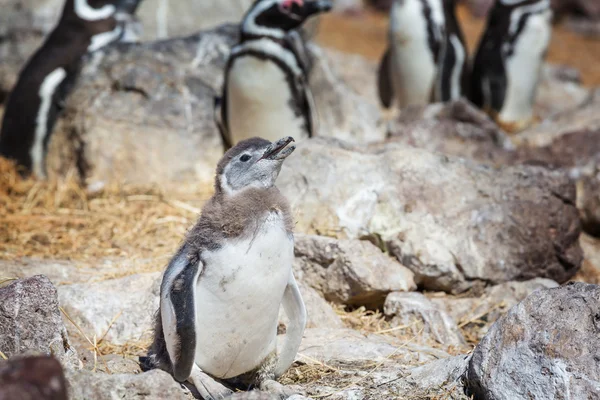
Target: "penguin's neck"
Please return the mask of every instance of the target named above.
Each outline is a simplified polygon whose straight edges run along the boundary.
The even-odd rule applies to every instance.
[[[285,47],[287,44],[286,36],[287,32],[277,29],[272,29],[268,28],[261,32],[254,30],[246,30],[242,27],[241,31],[240,40],[240,44],[251,41],[263,39],[267,39],[277,43]]]

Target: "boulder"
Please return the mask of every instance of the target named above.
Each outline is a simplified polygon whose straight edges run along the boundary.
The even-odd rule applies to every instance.
[[[480,297],[459,297],[451,296],[441,293],[429,299],[438,308],[449,314],[454,321],[463,329],[469,331],[470,341],[480,341],[487,332],[491,325],[511,308],[537,290],[558,287],[557,283],[551,279],[538,278],[527,281],[521,282],[508,282],[486,288]]]
[[[160,400],[164,399],[187,400],[193,398],[186,394],[179,384],[168,373],[161,370],[151,370],[151,371],[139,374],[116,374],[94,373],[87,371],[67,372],[67,379],[69,383],[71,400],[111,400],[115,399],[130,400]]]
[[[574,278],[574,280],[600,285],[600,239],[583,234],[580,238],[580,243],[585,255],[585,259],[581,269]]]
[[[162,274],[157,272],[132,275],[123,278],[113,279],[97,282],[68,285],[59,287],[59,299],[65,311],[70,317],[83,331],[90,339],[94,334],[98,338],[114,344],[122,344],[128,341],[137,341],[149,334],[153,326],[153,316],[158,308],[160,285]]]
[[[49,154],[49,170],[60,175],[75,165],[88,183],[94,186],[109,181],[159,184],[166,186],[185,181],[211,186],[214,176],[214,167],[223,153],[223,145],[213,118],[214,96],[220,95],[225,63],[231,47],[238,39],[238,27],[233,25],[225,25],[213,30],[182,38],[139,44],[118,44],[99,51],[90,56],[84,66],[78,83],[67,102],[64,117],[51,142]],[[340,79],[321,49],[311,45],[315,60],[310,79],[318,111],[321,115],[319,132],[327,136],[336,136],[356,143],[381,139],[384,135],[383,129],[378,128],[379,110],[356,94]]]
[[[0,364],[0,400],[67,400],[67,387],[61,365],[55,358],[47,356],[32,356],[34,357],[13,358],[6,362]]]
[[[441,358],[449,357],[446,352],[426,346],[421,346],[406,342],[394,337],[376,334],[366,334],[350,329],[306,329],[296,360],[305,363],[321,363],[337,365],[342,364],[348,366],[370,364],[374,362],[386,362],[412,365]]]
[[[447,103],[439,103],[422,106],[410,106],[401,110],[397,118],[390,123],[389,141],[409,146],[425,149],[432,152],[437,152],[466,158],[489,164],[505,164],[510,156],[513,147],[508,136],[486,114],[464,99]],[[384,149],[386,144],[375,144],[370,147],[374,150]]]
[[[580,224],[574,203],[575,187],[564,174],[533,167],[488,168],[468,161],[393,144],[389,144],[379,151],[364,151],[335,141],[318,138],[301,143],[297,151],[284,165],[277,186],[287,196],[298,219],[296,230],[303,233],[333,232],[340,237],[352,238],[371,237],[385,244],[391,253],[415,274],[415,281],[426,289],[458,293],[478,282],[496,283],[545,277],[562,283],[573,276],[581,264],[582,254],[577,239],[580,232]]]
[[[61,316],[56,288],[52,284],[44,275],[38,275],[33,277],[16,281],[9,285],[0,289],[0,350],[8,357],[27,352],[35,352],[54,355],[66,368],[81,368],[75,349],[71,347],[68,335]]]
[[[393,259],[381,252],[379,248],[367,241],[353,240],[341,240],[313,235],[295,235],[295,269],[297,278],[319,291],[329,301],[351,305],[364,305],[374,307],[378,307],[382,305],[387,294],[393,291],[408,291],[417,289],[413,279],[413,273]]]
[[[536,398],[540,400],[561,398],[584,399],[598,398],[600,391],[600,352],[600,286],[581,283],[571,283],[561,287],[536,291],[498,320],[474,351],[468,369],[467,382],[470,392],[478,399],[515,400]]]
[[[452,317],[444,311],[440,309],[426,297],[420,293],[403,293],[395,292],[389,294],[386,299],[384,307],[384,312],[387,317],[391,319],[392,327],[407,326],[414,335],[418,334],[422,338],[426,338],[448,347],[460,348],[465,346],[466,342]]]

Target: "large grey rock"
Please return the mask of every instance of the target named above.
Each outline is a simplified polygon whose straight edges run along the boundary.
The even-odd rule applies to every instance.
[[[413,365],[441,358],[449,357],[447,352],[429,347],[416,345],[391,336],[375,334],[364,334],[352,329],[306,329],[296,360],[306,363],[315,363],[357,365],[363,363],[382,362],[399,363],[409,365]]]
[[[59,296],[60,302],[67,313],[90,338],[95,334],[99,340],[104,336],[104,340],[116,344],[122,344],[128,341],[138,340],[149,334],[153,324],[153,316],[158,308],[161,273],[146,273],[98,282],[67,285],[59,287]]]
[[[397,143],[424,149],[433,152],[438,152],[450,155],[454,155],[490,164],[504,163],[513,147],[508,137],[486,114],[464,99],[447,103],[439,103],[422,106],[412,106],[402,109],[397,118],[390,123],[390,141]],[[375,144],[370,147],[374,150],[384,148],[385,144]]]
[[[69,384],[70,400],[111,400],[115,399],[130,400],[160,400],[164,399],[187,400],[194,398],[187,395],[178,383],[167,373],[161,370],[153,370],[140,374],[115,374],[93,373],[88,371],[68,372],[67,377]]]
[[[77,86],[70,96],[62,124],[57,129],[50,146],[49,169],[55,173],[62,173],[75,164],[89,183],[95,186],[97,182],[116,181],[143,183],[159,183],[165,187],[185,180],[207,185],[212,183],[215,165],[223,153],[223,145],[213,118],[214,96],[221,93],[224,66],[231,47],[238,40],[238,27],[227,25],[188,37],[141,44],[120,44],[100,51],[91,56],[85,65]],[[312,46],[318,60],[313,65],[310,81],[320,115],[319,134],[339,137],[357,143],[384,138],[383,130],[378,130],[379,111],[347,87],[319,48]]]
[[[446,295],[436,296],[430,299],[433,304],[450,315],[455,322],[469,331],[472,340],[480,341],[488,331],[490,326],[510,309],[536,290],[558,287],[557,283],[551,279],[538,278],[521,282],[508,282],[486,288],[480,297],[458,297]]]
[[[600,397],[600,286],[578,283],[572,283],[558,288],[536,291],[497,321],[474,351],[468,369],[468,385],[472,393],[479,399],[509,400],[532,399],[595,399]]]
[[[579,221],[574,203],[575,187],[564,174],[533,167],[489,168],[466,161],[390,143],[378,152],[362,151],[330,140],[312,139],[301,144],[296,152],[284,165],[277,184],[290,201],[298,219],[297,232],[335,232],[338,236],[352,238],[369,237],[380,238],[400,261],[414,272],[417,283],[430,290],[460,292],[481,281],[492,283],[546,277],[563,283],[576,272],[583,259],[577,240],[580,230]]]
[[[384,312],[387,317],[391,319],[392,327],[405,326],[409,327],[413,334],[418,334],[422,337],[428,338],[447,347],[452,346],[456,348],[460,348],[466,345],[465,340],[452,317],[447,313],[439,308],[422,294],[417,292],[411,293],[403,293],[396,292],[388,294],[384,306]]]
[[[61,365],[56,359],[46,356],[35,356],[21,358],[17,357],[13,358],[6,362],[0,362],[0,400],[67,400],[67,389],[65,379]]]
[[[354,305],[381,306],[387,294],[393,291],[408,291],[416,289],[412,272],[385,254],[370,242],[357,240],[340,240],[314,235],[295,235],[295,269],[297,278],[319,291],[327,300],[339,303]]]
[[[78,368],[80,364],[75,349],[71,347],[68,335],[61,316],[56,289],[44,275],[38,275],[27,279],[18,280],[11,284],[0,289],[0,350],[8,357],[27,352],[38,352],[55,356],[66,368]]]

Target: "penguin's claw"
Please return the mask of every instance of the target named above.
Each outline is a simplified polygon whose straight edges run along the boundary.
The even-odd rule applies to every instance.
[[[303,389],[299,386],[295,385],[285,386],[273,380],[268,379],[263,381],[259,386],[260,390],[268,392],[279,396],[283,400],[293,397],[295,399],[302,399],[305,393]],[[300,395],[300,397],[297,396]]]
[[[232,394],[234,392],[229,389],[206,374],[199,369],[194,368],[190,377],[188,380],[193,384],[199,393],[202,399],[207,400],[221,400]]]

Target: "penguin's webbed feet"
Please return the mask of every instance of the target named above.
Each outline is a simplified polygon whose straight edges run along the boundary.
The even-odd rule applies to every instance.
[[[203,400],[223,400],[234,392],[228,388],[200,370],[200,368],[195,365],[194,366],[188,381],[193,384]]]

